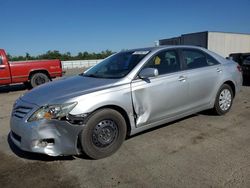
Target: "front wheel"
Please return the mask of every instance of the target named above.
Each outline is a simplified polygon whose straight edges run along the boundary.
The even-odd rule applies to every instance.
[[[225,84],[223,84],[220,89],[218,93],[217,94],[215,103],[213,111],[218,115],[223,115],[227,113],[230,109],[232,105],[233,101],[233,93],[232,89],[229,85]]]
[[[86,123],[86,126],[80,135],[80,139],[83,151],[90,157],[94,159],[98,159],[103,158],[109,156],[118,150],[122,144],[125,139],[126,135],[127,128],[126,126],[126,122],[121,114],[115,110],[111,109],[102,109],[93,113],[88,119]]]

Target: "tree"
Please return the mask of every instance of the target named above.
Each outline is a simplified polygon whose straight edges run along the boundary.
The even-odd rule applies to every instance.
[[[8,52],[7,56],[8,60],[12,59],[12,57]]]
[[[84,60],[99,59],[103,59],[115,53],[109,50],[106,50],[99,53],[95,53],[95,52],[90,53],[86,51],[82,52],[79,52],[76,56],[72,56],[71,52],[61,53],[57,50],[50,50],[43,54],[35,56],[32,56],[28,53],[25,54],[25,56],[13,56],[9,54],[8,55],[9,60],[14,61],[26,60],[39,59],[59,59],[63,61],[64,60]]]
[[[31,58],[30,54],[26,52],[25,58],[26,60],[30,60]]]

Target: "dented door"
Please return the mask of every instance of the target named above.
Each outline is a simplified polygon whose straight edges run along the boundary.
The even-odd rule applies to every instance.
[[[132,95],[134,110],[136,114],[136,126],[138,127],[159,121],[163,120],[169,117],[174,116],[181,113],[186,111],[188,102],[187,103],[188,93],[188,86],[186,81],[183,72],[177,72],[175,73],[163,75],[146,80],[138,79],[132,81],[131,86]]]

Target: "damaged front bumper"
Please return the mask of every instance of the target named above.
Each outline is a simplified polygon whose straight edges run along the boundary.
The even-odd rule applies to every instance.
[[[41,120],[32,122],[28,122],[27,119],[33,112],[39,108],[32,104],[27,103],[19,99],[14,109],[18,109],[20,110],[13,110],[10,122],[11,129],[10,136],[11,140],[21,149],[25,151],[40,153],[46,154],[51,156],[70,155],[76,155],[81,153],[81,149],[78,145],[78,137],[80,133],[84,127],[83,125],[76,125],[72,124],[65,120]],[[26,109],[27,114],[23,117],[18,114],[18,112],[26,111],[19,108],[19,106]],[[27,109],[31,109],[28,113]]]

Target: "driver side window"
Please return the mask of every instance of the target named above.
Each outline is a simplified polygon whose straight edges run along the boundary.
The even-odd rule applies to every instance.
[[[174,50],[166,50],[168,51],[164,51],[160,52],[154,56],[149,60],[144,68],[154,68],[158,69],[159,75],[168,74],[166,73],[171,73],[175,72],[180,71],[180,64],[177,52]]]

